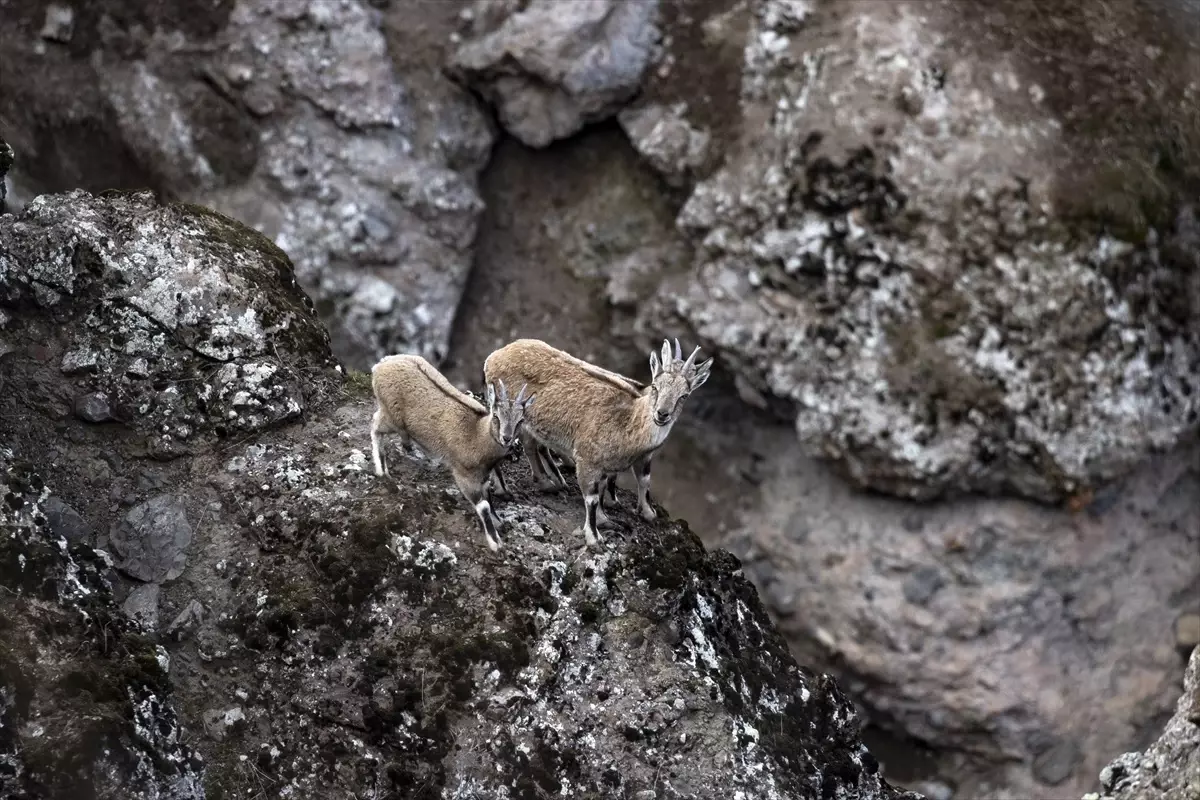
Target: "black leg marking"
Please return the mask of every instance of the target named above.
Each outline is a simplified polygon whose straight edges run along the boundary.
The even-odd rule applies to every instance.
[[[497,464],[493,471],[496,481],[496,486],[498,490],[498,496],[506,498],[511,496],[511,494],[504,479],[502,471],[499,464]]]

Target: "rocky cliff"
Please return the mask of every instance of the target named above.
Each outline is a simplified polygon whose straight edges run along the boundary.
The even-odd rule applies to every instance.
[[[687,798],[916,797],[890,788],[861,741],[853,705],[829,677],[798,667],[733,556],[707,551],[685,525],[662,512],[654,524],[622,512],[623,533],[604,552],[582,552],[576,535],[579,500],[536,496],[513,464],[516,498],[500,507],[509,546],[497,555],[486,549],[472,512],[440,468],[417,456],[393,456],[393,478],[375,478],[363,453],[372,406],[361,377],[346,382],[286,256],[254,231],[195,206],[157,204],[148,193],[99,197],[79,192],[37,197],[20,215],[0,217],[0,297],[6,390],[0,403],[4,505],[0,512],[0,794],[6,797],[205,798],[264,796],[433,798],[664,796]]]

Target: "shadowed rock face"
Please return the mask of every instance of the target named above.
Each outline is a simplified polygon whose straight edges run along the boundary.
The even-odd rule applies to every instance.
[[[2,138],[0,138],[0,213],[4,212],[6,208],[5,202],[7,194],[7,187],[6,176],[12,165],[14,158],[14,154],[12,150]]]
[[[505,463],[516,498],[498,504],[507,544],[499,555],[487,550],[472,510],[454,490],[445,470],[418,457],[393,455],[390,480],[372,476],[364,450],[372,405],[361,382],[330,387],[327,339],[319,335],[301,300],[284,259],[266,285],[261,239],[238,225],[139,196],[102,199],[81,193],[37,198],[18,218],[3,218],[3,333],[16,348],[0,365],[8,390],[0,400],[3,490],[0,535],[0,794],[28,797],[222,798],[263,791],[273,797],[493,798],[536,795],[610,796],[653,792],[681,798],[916,798],[889,786],[860,739],[854,707],[831,679],[797,666],[734,557],[710,551],[679,521],[642,522],[628,493],[615,517],[625,527],[602,552],[580,552],[578,498],[534,495],[522,470]],[[187,402],[205,396],[204,371],[187,360],[212,349],[235,363],[267,336],[307,402],[303,423],[286,415],[217,443],[199,437],[168,462],[148,459],[136,417],[91,424],[48,398],[80,378],[62,373],[61,352],[89,338],[109,307],[136,308],[166,333],[132,354],[111,346],[99,353],[91,379],[120,382],[126,356],[197,373],[164,372],[155,379]],[[266,307],[279,312],[275,323],[220,337],[216,315]],[[147,286],[177,280],[172,317],[142,309]],[[57,532],[68,504],[85,532],[72,544]],[[201,263],[210,293],[191,298],[188,268]],[[94,247],[90,258],[72,258],[67,242]],[[210,241],[215,223],[233,240]],[[139,580],[130,585],[110,563]]]
[[[401,76],[388,50],[382,14],[365,2],[242,0],[174,16],[155,3],[127,2],[104,10],[71,11],[71,24],[42,34],[47,19],[59,19],[41,0],[16,0],[7,6],[0,36],[0,121],[21,158],[22,182],[39,190],[152,188],[172,198],[195,201],[230,214],[268,235],[291,255],[299,278],[331,327],[335,350],[346,362],[364,369],[381,355],[406,349],[438,362],[445,355],[449,330],[468,270],[480,202],[474,187],[493,140],[489,122],[468,94],[440,74],[440,37],[418,29],[411,32],[417,43]],[[454,13],[453,4],[428,4],[431,18]]]

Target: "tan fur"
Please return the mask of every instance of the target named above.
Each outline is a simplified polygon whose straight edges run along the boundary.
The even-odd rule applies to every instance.
[[[682,360],[676,359],[655,378],[660,382],[639,391],[632,382],[619,375],[590,364],[536,339],[519,339],[492,353],[484,363],[485,381],[502,380],[511,385],[526,384],[539,400],[526,416],[526,429],[522,442],[533,473],[545,482],[536,452],[537,442],[575,461],[578,481],[585,498],[584,534],[590,546],[596,539],[588,508],[598,504],[598,486],[610,476],[636,466],[639,477],[639,508],[646,519],[655,517],[647,499],[648,459],[663,444],[680,410],[673,405],[668,423],[659,425],[654,422],[657,390],[681,399],[690,391],[689,376],[694,376],[696,387],[707,379],[709,363],[681,371]]]
[[[424,359],[415,355],[386,356],[372,368],[372,388],[377,404],[371,432],[376,475],[386,474],[386,468],[379,445],[379,434],[396,433],[406,445],[411,441],[449,466],[455,482],[479,515],[491,549],[499,548],[488,528],[498,522],[485,495],[485,487],[492,472],[509,450],[497,438],[497,413],[512,413],[503,406],[494,412],[457,389],[435,368]]]

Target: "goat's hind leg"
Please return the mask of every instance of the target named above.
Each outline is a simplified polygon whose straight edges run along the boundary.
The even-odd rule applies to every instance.
[[[508,500],[513,497],[506,483],[502,473],[500,463],[497,463],[490,472],[487,485],[492,496],[498,499]]]
[[[552,475],[559,486],[565,488],[567,484],[555,455],[548,447],[538,444],[538,454],[542,461],[543,469]]]
[[[538,451],[539,444],[534,437],[522,431],[520,438],[525,457],[529,464],[532,476],[534,479],[536,488],[540,491],[547,492],[555,491],[560,488],[546,472]]]
[[[596,524],[599,529],[616,529],[619,525],[611,519],[607,514],[605,510],[605,494],[608,493],[611,486],[611,496],[615,499],[615,476],[611,474],[606,474],[601,480],[601,488],[596,515]]]

